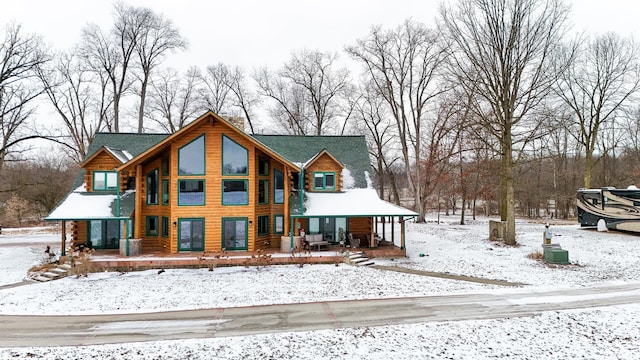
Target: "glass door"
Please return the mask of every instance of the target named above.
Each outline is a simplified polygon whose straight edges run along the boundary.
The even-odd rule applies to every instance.
[[[223,247],[227,250],[248,250],[247,227],[248,222],[247,218],[223,218]]]
[[[204,219],[178,219],[179,226],[178,247],[179,251],[204,251]]]
[[[104,249],[119,249],[120,231],[120,220],[106,220],[105,233],[105,238]]]

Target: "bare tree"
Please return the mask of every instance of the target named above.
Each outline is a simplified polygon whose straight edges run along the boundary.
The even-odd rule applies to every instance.
[[[408,20],[396,29],[387,31],[375,26],[367,38],[359,40],[357,45],[347,47],[347,52],[354,58],[363,64],[368,75],[379,93],[385,100],[395,121],[410,189],[414,199],[415,209],[420,215],[417,221],[423,221],[425,213],[424,202],[422,159],[423,151],[423,125],[431,101],[444,91],[437,84],[437,73],[449,50],[438,41],[437,34],[423,25]]]
[[[336,68],[338,54],[324,53],[319,51],[301,50],[292,53],[291,59],[275,74],[263,69],[256,73],[254,77],[258,84],[259,94],[271,99],[276,103],[276,107],[272,110],[272,114],[290,133],[311,135],[309,134],[321,135],[328,132],[332,128],[343,128],[350,115],[350,111],[344,111],[344,104],[351,88],[349,71],[345,68]]]
[[[217,63],[219,64],[207,66],[205,73],[201,76],[201,81],[203,85],[200,89],[200,94],[208,109],[218,114],[222,114],[228,112],[231,104],[230,97],[231,90],[227,84],[230,82],[231,72],[228,66],[222,63]]]
[[[172,69],[167,69],[163,71],[151,81],[151,88],[149,102],[146,112],[146,117],[159,124],[167,132],[173,133],[185,126],[189,120],[193,118],[204,110],[199,99],[197,91],[201,77],[199,71],[196,67],[192,67],[187,72],[185,76],[181,78],[176,70]]]
[[[95,103],[100,103],[99,98],[102,90],[94,83],[95,79],[90,71],[86,70],[74,52],[59,53],[51,67],[37,66],[38,76],[42,82],[44,91],[49,101],[62,121],[64,128],[63,137],[70,140],[59,142],[64,145],[66,154],[78,164],[82,162],[86,156],[88,147],[96,132],[104,126],[104,118],[100,115],[101,109],[93,107]]]
[[[374,160],[373,169],[375,173],[380,197],[384,198],[386,193],[386,180],[390,167],[398,158],[399,153],[394,155],[393,147],[397,136],[394,131],[389,113],[385,101],[378,93],[372,83],[369,82],[362,85],[359,90],[361,96],[355,104],[355,119],[356,129],[365,134],[368,143],[369,153]],[[396,203],[399,203],[399,197],[397,193],[394,196]],[[396,189],[395,184],[390,184],[391,190]]]
[[[589,188],[591,184],[591,174],[593,166],[593,155],[600,139],[600,134],[603,125],[614,120],[623,107],[640,88],[640,64],[637,59],[640,54],[637,44],[632,40],[623,39],[618,35],[609,33],[581,42],[582,46],[570,67],[565,71],[560,72],[556,84],[556,93],[573,112],[571,128],[571,133],[584,148],[585,152],[584,179],[584,187]],[[559,57],[561,64],[574,59],[573,55],[571,51]],[[608,153],[608,148],[604,148],[604,154]]]
[[[101,79],[108,80],[112,102],[113,121],[108,124],[109,130],[120,132],[120,106],[122,98],[132,83],[130,76],[131,64],[140,37],[148,22],[146,17],[151,15],[144,13],[140,14],[129,10],[130,8],[122,3],[117,3],[115,7],[114,27],[110,32],[104,33],[96,24],[89,24],[82,31],[82,42],[79,48],[86,63]]]
[[[482,117],[481,125],[499,142],[501,158],[501,219],[506,222],[505,239],[506,244],[515,244],[514,147],[517,141],[523,142],[540,128],[534,118],[526,116],[548,95],[561,67],[552,70],[551,55],[558,45],[566,27],[568,9],[561,0],[460,0],[454,5],[443,5],[440,10],[440,27],[445,35],[455,43],[455,51],[451,59],[451,71],[462,85],[477,92],[485,102],[486,108],[478,112]]]
[[[41,40],[38,36],[23,33],[20,25],[10,24],[5,28],[4,39],[0,44],[0,171],[7,158],[22,151],[20,146],[28,140],[41,137],[26,128],[28,119],[33,115],[34,109],[31,105],[34,99],[42,93],[42,89],[35,85],[36,75],[36,68],[49,60]]]
[[[173,26],[172,22],[161,15],[155,14],[150,9],[141,7],[127,7],[124,11],[141,23],[138,38],[135,44],[135,51],[138,56],[139,65],[141,69],[140,82],[140,98],[138,118],[138,133],[142,133],[144,128],[144,111],[148,84],[152,70],[159,65],[163,61],[165,56],[170,52],[187,48],[187,41],[183,39],[178,30]]]
[[[245,73],[243,69],[237,66],[229,73],[228,81],[226,84],[234,96],[232,104],[235,108],[239,109],[249,125],[251,133],[255,133],[253,115],[254,108],[260,101],[256,93],[252,91],[247,83]]]

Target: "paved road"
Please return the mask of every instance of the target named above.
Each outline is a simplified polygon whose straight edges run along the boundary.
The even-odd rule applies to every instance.
[[[516,291],[501,295],[481,294],[345,301],[245,307],[123,315],[64,316],[0,316],[0,347],[82,345],[146,341],[221,337],[291,331],[306,331],[324,329],[462,320],[484,319],[533,315],[545,311],[599,307],[640,302],[640,283],[635,284],[610,285],[559,291],[535,292]]]

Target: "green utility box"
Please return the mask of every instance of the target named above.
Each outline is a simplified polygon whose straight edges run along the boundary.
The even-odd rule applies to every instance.
[[[568,257],[568,251],[563,249],[555,248],[544,248],[544,260],[546,263],[559,264],[569,264]]]

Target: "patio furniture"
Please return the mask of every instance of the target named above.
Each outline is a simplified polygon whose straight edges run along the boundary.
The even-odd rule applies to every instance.
[[[304,236],[309,245],[309,250],[315,249],[319,251],[322,250],[329,250],[329,244],[331,244],[327,241],[323,240],[323,235],[321,234],[308,234]]]

